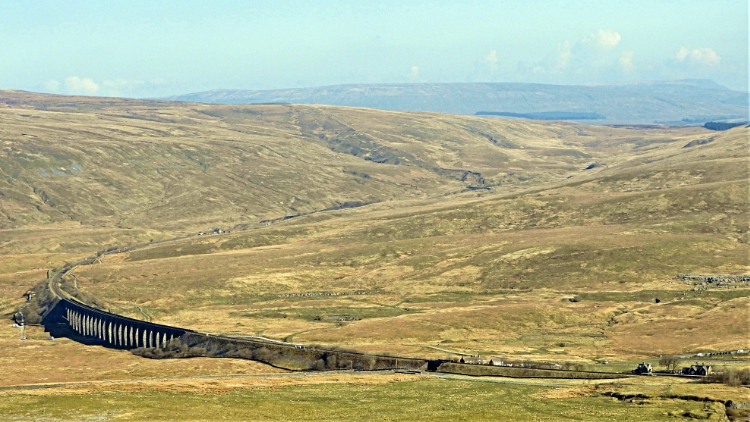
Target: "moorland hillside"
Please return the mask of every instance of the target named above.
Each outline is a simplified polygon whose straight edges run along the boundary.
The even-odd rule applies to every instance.
[[[108,246],[141,243],[191,234],[186,238],[104,258],[103,262],[79,268],[66,282],[100,298],[114,312],[209,332],[260,335],[291,341],[347,345],[356,349],[424,356],[466,353],[584,361],[747,347],[748,289],[746,284],[712,285],[674,278],[680,274],[746,274],[748,270],[748,128],[714,132],[699,128],[585,126],[571,123],[491,120],[474,117],[320,106],[263,105],[237,106],[42,96],[5,91],[1,137],[5,154],[0,201],[3,207],[3,313],[21,304],[23,292],[43,278],[47,268]],[[195,236],[197,229],[217,226],[233,230],[220,235]]]
[[[654,145],[648,158],[636,158],[604,170],[591,178],[505,195],[469,195],[413,201],[393,201],[361,208],[310,215],[256,230],[188,240],[138,251],[80,270],[79,281],[89,292],[112,299],[112,306],[135,315],[137,303],[167,321],[218,332],[247,332],[280,338],[414,352],[424,345],[449,350],[579,356],[635,355],[746,347],[747,285],[705,286],[674,279],[679,274],[741,274],[748,273],[746,128],[717,135],[712,142],[686,148],[684,139]]]
[[[588,165],[613,165],[654,148],[651,144],[700,134],[704,140],[716,135],[701,129],[649,130],[587,126],[556,122],[508,121],[436,114],[391,112],[341,107],[276,105],[230,106],[111,99],[62,97],[6,91],[0,95],[0,113],[3,158],[0,162],[0,228],[60,222],[170,230],[191,229],[247,223],[349,205],[452,194],[472,188],[504,193],[515,186],[538,185],[585,173]]]

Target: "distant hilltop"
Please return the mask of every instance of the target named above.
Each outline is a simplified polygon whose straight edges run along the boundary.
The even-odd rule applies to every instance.
[[[519,83],[465,83],[363,84],[272,90],[216,90],[161,98],[166,100],[229,104],[283,103],[332,105],[373,108],[385,110],[437,112],[470,115],[484,115],[502,113],[506,116],[546,120],[571,120],[601,124],[660,124],[701,125],[710,121],[729,121],[748,118],[748,93],[728,89],[710,80],[681,80],[672,81],[595,85],[558,85]]]
[[[596,113],[574,112],[552,111],[528,113],[498,112],[488,111],[480,111],[475,114],[481,116],[496,116],[522,118],[534,120],[594,120],[605,119],[606,117]]]

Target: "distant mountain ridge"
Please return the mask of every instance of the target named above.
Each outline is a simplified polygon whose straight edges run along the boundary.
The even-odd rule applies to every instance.
[[[478,112],[528,114],[549,112],[580,113],[594,113],[606,117],[594,122],[598,124],[649,124],[653,123],[701,125],[706,122],[748,118],[748,93],[728,89],[710,80],[682,80],[676,81],[577,86],[522,83],[426,83],[404,84],[360,84],[272,90],[215,90],[161,98],[167,100],[230,104],[279,103],[338,105],[400,111],[422,111],[472,115]]]
[[[596,113],[574,112],[548,111],[543,112],[525,113],[501,112],[478,111],[475,115],[482,116],[498,116],[522,118],[536,120],[592,120],[605,119],[606,117]]]

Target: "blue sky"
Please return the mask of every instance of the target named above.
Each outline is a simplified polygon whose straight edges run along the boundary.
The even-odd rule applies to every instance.
[[[733,89],[748,90],[748,0],[570,1],[247,1],[43,1],[0,0],[0,88],[71,94],[149,97],[223,88],[270,89],[353,83],[429,82],[531,82],[565,84],[587,84],[693,78],[712,79]]]

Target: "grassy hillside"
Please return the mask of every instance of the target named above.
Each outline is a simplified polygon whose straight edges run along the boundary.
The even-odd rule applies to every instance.
[[[218,106],[127,100],[47,96],[4,90],[0,96],[2,159],[0,163],[0,228],[15,228],[27,225],[77,222],[89,226],[156,229],[169,232],[251,224],[267,219],[312,212],[342,205],[439,196],[476,188],[506,193],[518,186],[538,185],[585,173],[586,166],[600,162],[611,166],[628,157],[615,157],[614,152],[634,149],[636,158],[651,145],[700,134],[700,139],[716,136],[701,129],[647,130],[584,127],[572,124],[490,120],[472,117],[391,112],[319,106],[259,105],[253,106]]]
[[[28,419],[49,419],[63,421],[120,418],[136,421],[268,420],[293,421],[328,420],[369,421],[376,419],[396,420],[463,421],[507,420],[522,421],[585,420],[634,421],[660,421],[685,420],[681,416],[715,420],[723,413],[721,404],[679,400],[659,386],[640,389],[637,404],[605,396],[607,388],[578,385],[567,387],[555,387],[543,385],[507,385],[468,379],[450,380],[400,375],[356,375],[335,374],[300,378],[253,378],[173,381],[168,380],[157,383],[129,383],[121,385],[78,386],[26,392],[16,391],[4,393],[8,400],[0,401],[0,415],[12,418],[23,415]]]
[[[264,105],[236,106],[43,96],[5,91],[1,108],[0,249],[0,311],[7,315],[25,299],[20,295],[44,277],[47,269],[111,245],[144,244],[191,234],[187,238],[105,258],[102,263],[80,268],[66,281],[105,300],[114,312],[208,332],[266,336],[296,342],[336,344],[361,350],[434,357],[468,354],[586,362],[639,358],[664,354],[749,348],[747,333],[750,297],[748,284],[709,285],[674,279],[679,274],[749,274],[747,127],[717,133],[698,128],[612,128],[552,122],[490,120],[474,117],[319,106]],[[199,237],[195,232],[217,226],[233,232]]]

